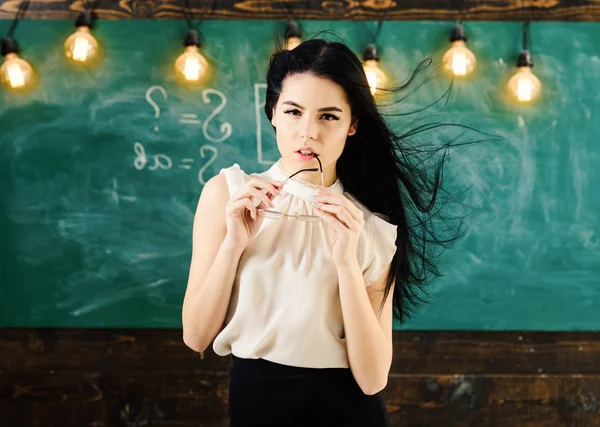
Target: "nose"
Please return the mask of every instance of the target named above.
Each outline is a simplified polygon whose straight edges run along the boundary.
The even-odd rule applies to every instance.
[[[318,125],[314,123],[311,119],[307,119],[301,132],[301,137],[304,139],[311,139],[316,141],[318,137]]]

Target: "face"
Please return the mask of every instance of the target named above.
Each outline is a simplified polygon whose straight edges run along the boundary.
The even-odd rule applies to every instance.
[[[330,80],[305,73],[289,76],[284,80],[282,90],[273,114],[272,123],[276,130],[277,145],[281,154],[283,167],[289,172],[293,173],[304,168],[319,167],[317,159],[302,160],[295,152],[304,146],[312,148],[319,156],[323,167],[326,186],[335,182],[335,164],[343,151],[347,137],[355,133],[358,123],[352,120],[351,112],[342,87]],[[320,174],[311,172],[304,172],[298,175],[301,179],[320,184]]]

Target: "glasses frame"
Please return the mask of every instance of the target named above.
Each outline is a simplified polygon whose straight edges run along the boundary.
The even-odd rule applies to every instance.
[[[266,218],[278,220],[279,219],[283,219],[283,217],[292,217],[302,221],[309,222],[318,222],[322,220],[322,218],[318,216],[314,215],[296,214],[289,214],[281,212],[269,210],[270,209],[258,209],[258,212],[264,215]],[[322,165],[318,155],[314,154],[313,155],[317,160],[319,164],[319,168],[310,168],[302,169],[294,173],[287,178],[283,181],[284,183],[291,178],[301,172],[307,171],[320,172],[322,185],[324,188],[324,178],[323,174]],[[278,215],[282,215],[282,217],[270,217],[264,214],[266,213],[270,213]]]

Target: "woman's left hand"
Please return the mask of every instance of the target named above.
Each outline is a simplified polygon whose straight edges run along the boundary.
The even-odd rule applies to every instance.
[[[328,236],[333,247],[332,252],[332,257],[336,266],[341,266],[357,260],[357,251],[359,238],[364,225],[363,212],[348,199],[343,194],[335,193],[327,188],[319,186],[322,195],[315,196],[315,200],[318,204],[314,205],[314,214],[321,217],[328,227]]]

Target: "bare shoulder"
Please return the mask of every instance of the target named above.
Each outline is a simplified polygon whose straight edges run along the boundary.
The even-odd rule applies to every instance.
[[[227,201],[230,197],[226,178],[224,174],[219,173],[209,179],[204,186],[201,192],[198,203],[197,212],[198,215],[198,209],[202,207],[207,207],[211,205],[225,206]]]
[[[216,248],[220,245],[226,233],[226,208],[229,198],[229,192],[226,177],[220,173],[208,179],[202,190],[199,198],[194,216],[193,233],[193,248],[196,253],[200,247],[203,250],[212,245]]]

